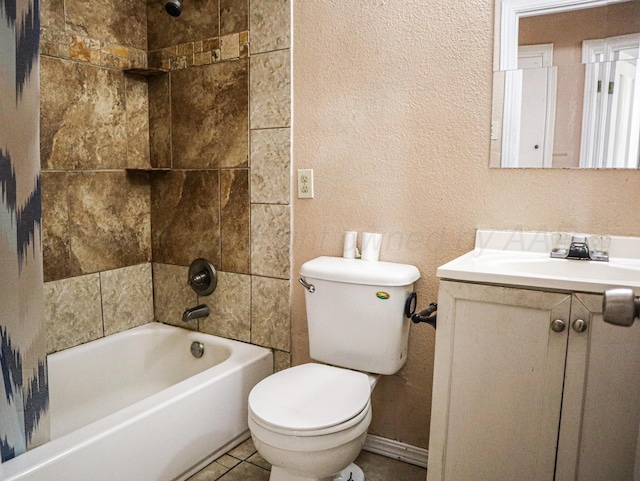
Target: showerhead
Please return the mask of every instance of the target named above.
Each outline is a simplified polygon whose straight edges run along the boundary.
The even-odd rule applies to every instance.
[[[170,15],[174,17],[179,17],[182,11],[182,1],[180,0],[167,0],[165,4],[165,11]]]

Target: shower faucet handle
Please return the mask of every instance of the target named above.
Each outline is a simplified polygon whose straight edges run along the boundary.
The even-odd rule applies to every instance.
[[[190,285],[194,292],[200,296],[207,296],[214,292],[217,286],[218,278],[216,270],[212,263],[205,259],[200,258],[193,261],[189,267],[187,283]]]

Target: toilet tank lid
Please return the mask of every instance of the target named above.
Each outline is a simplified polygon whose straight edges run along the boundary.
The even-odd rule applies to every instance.
[[[378,261],[365,261],[358,259],[347,259],[340,257],[321,256],[304,263],[299,271],[302,276],[318,279],[339,282],[380,286],[408,286],[420,278],[420,271],[412,265]]]

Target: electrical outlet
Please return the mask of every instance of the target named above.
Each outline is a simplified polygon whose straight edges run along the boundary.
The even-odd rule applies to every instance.
[[[298,198],[314,198],[313,181],[313,169],[298,169]]]

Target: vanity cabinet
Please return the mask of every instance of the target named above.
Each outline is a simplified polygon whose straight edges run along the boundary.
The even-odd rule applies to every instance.
[[[440,281],[428,471],[427,480],[538,480],[632,480],[640,420],[640,322],[627,329],[607,324],[602,320],[602,296],[597,294],[542,291],[459,282]]]

